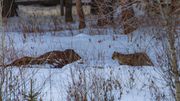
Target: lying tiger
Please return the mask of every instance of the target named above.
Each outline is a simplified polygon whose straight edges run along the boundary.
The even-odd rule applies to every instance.
[[[113,61],[114,60],[118,60],[119,64],[125,65],[136,66],[153,66],[154,65],[149,58],[146,53],[141,53],[127,54],[123,54],[118,52],[114,52],[112,56]]]
[[[81,58],[74,50],[70,49],[66,49],[65,51],[51,51],[39,56],[40,57],[30,57],[26,56],[16,60],[9,64],[5,65],[5,67],[12,66],[17,66],[19,67],[25,65],[34,65],[49,64],[53,65],[53,66],[61,68],[62,67],[65,65],[81,59]]]

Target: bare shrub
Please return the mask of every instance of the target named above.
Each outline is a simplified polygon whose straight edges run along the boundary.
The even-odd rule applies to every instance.
[[[86,69],[79,69],[77,78],[73,76],[72,77],[73,84],[68,86],[70,87],[69,88],[67,92],[68,94],[68,98],[67,96],[68,101],[102,101],[113,101],[120,100],[121,98],[122,93],[122,89],[121,82],[117,79],[116,79],[112,76],[105,78],[101,75],[95,74],[97,73],[92,73],[87,75]],[[72,71],[71,73],[73,73]]]

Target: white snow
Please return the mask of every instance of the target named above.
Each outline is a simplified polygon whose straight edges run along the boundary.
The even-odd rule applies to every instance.
[[[28,66],[28,68],[16,68],[18,67],[7,68],[13,70],[13,76],[17,76],[21,79],[25,80],[19,83],[25,82],[28,86],[29,85],[29,81],[32,77],[35,82],[35,86],[36,90],[40,90],[40,97],[42,97],[43,101],[66,101],[68,96],[69,86],[74,87],[73,82],[73,77],[78,83],[79,75],[85,74],[87,92],[90,96],[93,91],[94,83],[97,79],[98,85],[99,85],[106,80],[115,80],[120,84],[121,88],[119,89],[114,89],[108,92],[108,94],[112,93],[113,96],[115,96],[115,101],[175,101],[173,97],[174,97],[170,89],[169,82],[167,78],[168,76],[166,64],[166,60],[167,58],[164,53],[163,43],[157,38],[153,36],[154,31],[153,28],[146,28],[142,30],[138,29],[132,33],[132,41],[128,40],[128,36],[122,34],[121,29],[115,28],[103,28],[99,29],[92,25],[92,28],[87,27],[86,29],[80,30],[74,30],[73,28],[77,29],[78,23],[70,24],[67,26],[62,24],[60,25],[63,29],[64,27],[71,28],[70,30],[65,30],[53,32],[47,31],[49,32],[37,33],[24,33],[19,29],[13,26],[17,25],[9,25],[14,30],[11,32],[6,32],[6,45],[7,45],[5,62],[8,63],[19,57],[26,56],[38,56],[46,52],[54,50],[58,50],[62,51],[66,49],[73,49],[83,58],[76,62],[67,65],[62,68],[50,68],[53,66],[45,64],[43,65],[38,65]],[[46,22],[43,18],[41,23],[36,18],[35,22],[31,22],[31,19],[26,18],[26,16],[31,16],[34,14],[38,16],[45,16],[60,15],[60,6],[50,7],[44,8],[33,6],[21,6],[20,4],[19,8],[20,20],[25,20],[26,22],[22,24],[23,28],[29,24],[27,23],[33,23],[30,27],[35,24],[45,27],[45,29],[51,27],[46,24],[51,25],[51,21]],[[156,66],[150,66],[136,67],[124,65],[119,65],[117,61],[112,59],[112,55],[114,51],[125,53],[146,52],[154,64]],[[116,13],[118,17],[121,12],[120,8],[117,8]],[[15,19],[13,17],[11,22],[16,22],[13,20],[19,20],[19,18]],[[136,15],[143,15],[144,12],[140,12]],[[28,35],[25,39],[23,35],[24,34]],[[29,86],[24,89],[29,91]],[[103,89],[97,89],[101,92],[103,92]],[[19,30],[16,33],[15,30]],[[20,78],[19,75],[23,75]],[[22,86],[18,87],[22,89]],[[16,23],[21,23],[17,21]]]
[[[71,68],[75,77],[78,77],[79,73],[79,69],[81,71],[85,70],[85,75],[87,75],[87,81],[90,86],[94,74],[103,78],[108,79],[111,77],[121,82],[122,90],[122,95],[120,101],[155,101],[155,97],[159,94],[165,94],[168,99],[172,99],[172,96],[168,94],[170,92],[168,87],[164,81],[163,74],[158,64],[157,59],[157,54],[163,54],[163,51],[161,43],[150,35],[146,35],[142,34],[140,30],[133,32],[133,38],[132,42],[128,42],[128,36],[113,33],[112,29],[105,29],[102,31],[97,30],[99,33],[99,35],[91,35],[88,28],[80,31],[75,30],[58,32],[55,36],[48,32],[41,35],[28,35],[27,39],[23,39],[22,33],[10,33],[6,34],[13,40],[13,44],[7,41],[7,46],[14,46],[14,50],[18,57],[25,55],[32,56],[37,56],[49,51],[56,50],[64,50],[70,48],[75,50],[82,58],[83,64],[79,64],[79,61],[65,66],[61,69],[50,69],[50,65],[35,66],[31,66],[34,68],[25,68],[26,71],[28,71],[26,76],[31,74],[35,71],[38,73],[34,73],[33,77],[36,81],[37,87],[41,87],[42,85],[41,96],[44,101],[50,101],[51,98],[54,101],[65,101],[67,98],[67,93],[69,85],[72,85],[72,79]],[[148,66],[140,67],[133,67],[124,65],[120,66],[117,61],[112,60],[112,53],[116,51],[124,53],[146,52],[155,65],[155,67]],[[72,35],[68,33],[73,33],[74,36],[62,36],[62,33],[66,33],[66,35]],[[119,101],[118,100],[119,95],[113,94],[117,96],[115,101]],[[147,29],[150,34],[152,29]],[[43,87],[43,81],[47,81]],[[152,88],[151,88],[151,81],[153,81]],[[116,92],[121,92],[119,91],[113,91]],[[158,89],[157,91],[156,86]]]

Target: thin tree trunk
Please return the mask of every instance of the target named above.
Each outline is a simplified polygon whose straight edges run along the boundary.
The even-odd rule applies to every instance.
[[[60,0],[61,13],[61,16],[64,16],[64,0]]]
[[[169,47],[168,51],[169,49],[170,64],[170,65],[172,69],[173,74],[175,81],[176,97],[176,101],[180,101],[180,86],[179,73],[178,68],[177,55],[175,46],[175,42],[176,38],[175,37],[175,32],[176,34],[174,27],[175,29],[175,24],[173,24],[174,22],[173,23],[172,18],[168,18],[167,21],[167,26],[168,24],[167,28],[168,40]]]
[[[86,27],[84,14],[82,6],[82,4],[81,0],[76,0],[76,5],[77,13],[79,17],[79,29],[85,28]]]
[[[5,39],[4,41],[5,32],[4,34],[3,20],[3,12],[2,14],[3,10],[3,4],[4,0],[1,0],[0,3],[0,14],[1,12],[0,19],[0,30],[1,34],[0,41],[0,65],[4,66],[4,56],[3,58],[4,54],[4,50],[3,52],[4,49],[3,48],[4,44],[3,46]],[[0,101],[3,101],[3,85],[5,77],[4,74],[4,68],[1,67],[0,72],[1,72],[0,75],[1,73],[0,77],[1,75],[0,82]]]
[[[16,15],[16,7],[14,2],[16,1],[13,0],[3,0],[3,6],[2,10],[3,8],[2,13],[3,18],[4,17],[8,17]]]
[[[169,31],[168,34],[168,39],[170,47],[171,57],[171,66],[174,76],[175,81],[176,97],[176,101],[180,101],[180,82],[179,78],[180,74],[178,70],[178,67],[177,54],[175,46],[176,39],[175,34],[176,36],[176,18],[172,18],[174,17],[170,14],[170,17],[168,19],[167,24],[170,26],[166,29]],[[180,1],[178,0],[172,0],[172,5],[170,9],[171,13],[177,10],[178,9],[180,9]],[[180,14],[176,13],[177,17],[176,15],[177,18]],[[168,14],[169,16],[169,13]]]
[[[176,19],[172,13],[173,12],[178,8],[180,7],[178,7],[180,4],[180,2],[177,2],[176,1],[177,0],[173,0],[171,3],[173,4],[164,10],[164,11],[162,10],[163,15],[163,19],[164,17],[167,23],[166,29],[168,42],[168,56],[170,59],[170,65],[172,70],[174,81],[175,79],[175,84],[174,82],[176,91],[175,93],[176,97],[176,101],[180,101],[180,83],[179,76],[180,74],[178,70],[178,66],[177,55],[175,44],[176,40],[176,37],[175,36],[177,32],[176,31]],[[177,3],[175,5],[175,1]],[[175,14],[178,15],[180,14]]]
[[[73,22],[72,11],[72,0],[65,0],[65,21],[68,22]]]
[[[97,2],[96,0],[91,0],[91,14],[96,15],[98,11]]]

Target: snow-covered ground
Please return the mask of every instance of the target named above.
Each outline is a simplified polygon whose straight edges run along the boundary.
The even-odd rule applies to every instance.
[[[17,86],[17,88],[23,89],[28,95],[30,79],[34,79],[34,85],[35,91],[41,91],[39,96],[45,101],[69,101],[67,96],[71,96],[78,91],[86,93],[89,101],[92,101],[90,97],[94,97],[95,101],[104,101],[102,97],[113,97],[115,101],[174,101],[174,98],[170,84],[168,70],[166,67],[166,58],[164,51],[163,44],[159,38],[153,35],[156,31],[152,28],[144,28],[136,30],[132,34],[132,41],[130,41],[127,35],[123,35],[121,29],[109,27],[99,28],[91,23],[89,23],[94,21],[89,21],[87,28],[82,30],[77,30],[78,23],[68,24],[61,22],[63,18],[56,19],[59,25],[55,26],[56,21],[52,22],[53,18],[40,19],[35,17],[31,19],[23,16],[9,19],[7,25],[5,34],[6,38],[5,45],[7,46],[5,52],[5,62],[9,63],[19,57],[26,56],[38,56],[46,52],[54,50],[58,50],[62,51],[66,49],[74,49],[82,58],[81,60],[67,65],[62,68],[51,68],[51,66],[46,64],[40,66],[36,65],[19,68],[15,67],[7,68],[13,71],[13,73],[9,72],[10,77],[12,76],[16,79],[9,83],[8,86],[13,84]],[[148,66],[136,67],[124,65],[119,65],[117,61],[111,59],[114,51],[125,53],[145,52],[150,58],[155,66]],[[46,29],[43,33],[38,33],[32,28],[38,28]],[[58,13],[54,10],[59,6],[52,8],[55,15]],[[25,9],[21,9],[23,13],[28,13]],[[56,27],[58,30],[51,32]],[[21,92],[18,96],[22,96]],[[139,15],[143,14],[141,11]],[[4,86],[6,86],[5,82]]]
[[[70,90],[69,87],[73,87],[73,79],[77,80],[81,72],[85,74],[86,82],[87,82],[86,87],[88,96],[90,96],[93,91],[92,89],[93,81],[100,80],[93,77],[98,77],[104,80],[111,80],[118,81],[120,85],[120,89],[113,89],[111,93],[115,97],[114,101],[155,101],[158,99],[161,101],[167,100],[168,101],[173,101],[172,95],[170,91],[169,87],[165,81],[165,75],[159,65],[160,62],[163,62],[163,58],[160,60],[158,60],[157,56],[163,56],[163,51],[162,43],[150,34],[144,34],[144,30],[137,30],[133,32],[133,37],[132,41],[128,40],[128,36],[120,34],[116,30],[109,28],[103,30],[93,29],[88,28],[83,30],[76,30],[56,32],[55,35],[50,32],[47,32],[42,35],[34,34],[30,32],[25,40],[22,33],[6,33],[6,44],[10,50],[8,54],[8,51],[6,56],[13,59],[10,53],[13,51],[19,57],[26,55],[33,56],[37,56],[43,53],[54,50],[63,50],[71,48],[75,50],[82,58],[83,64],[78,61],[74,63],[66,65],[62,68],[56,69],[50,69],[50,65],[30,66],[32,68],[25,68],[26,73],[23,77],[27,79],[32,78],[35,80],[35,87],[40,88],[42,87],[40,96],[42,97],[43,101],[63,101],[67,100],[68,92]],[[112,55],[114,51],[125,53],[146,52],[152,61],[155,65],[154,67],[148,66],[138,67],[134,67],[123,65],[119,65],[117,61],[112,60]],[[151,28],[146,29],[146,33],[153,33]],[[15,70],[19,71],[19,68],[14,68]],[[7,59],[6,62],[13,61]],[[99,33],[94,35],[92,33]],[[13,74],[16,75],[16,73]]]

